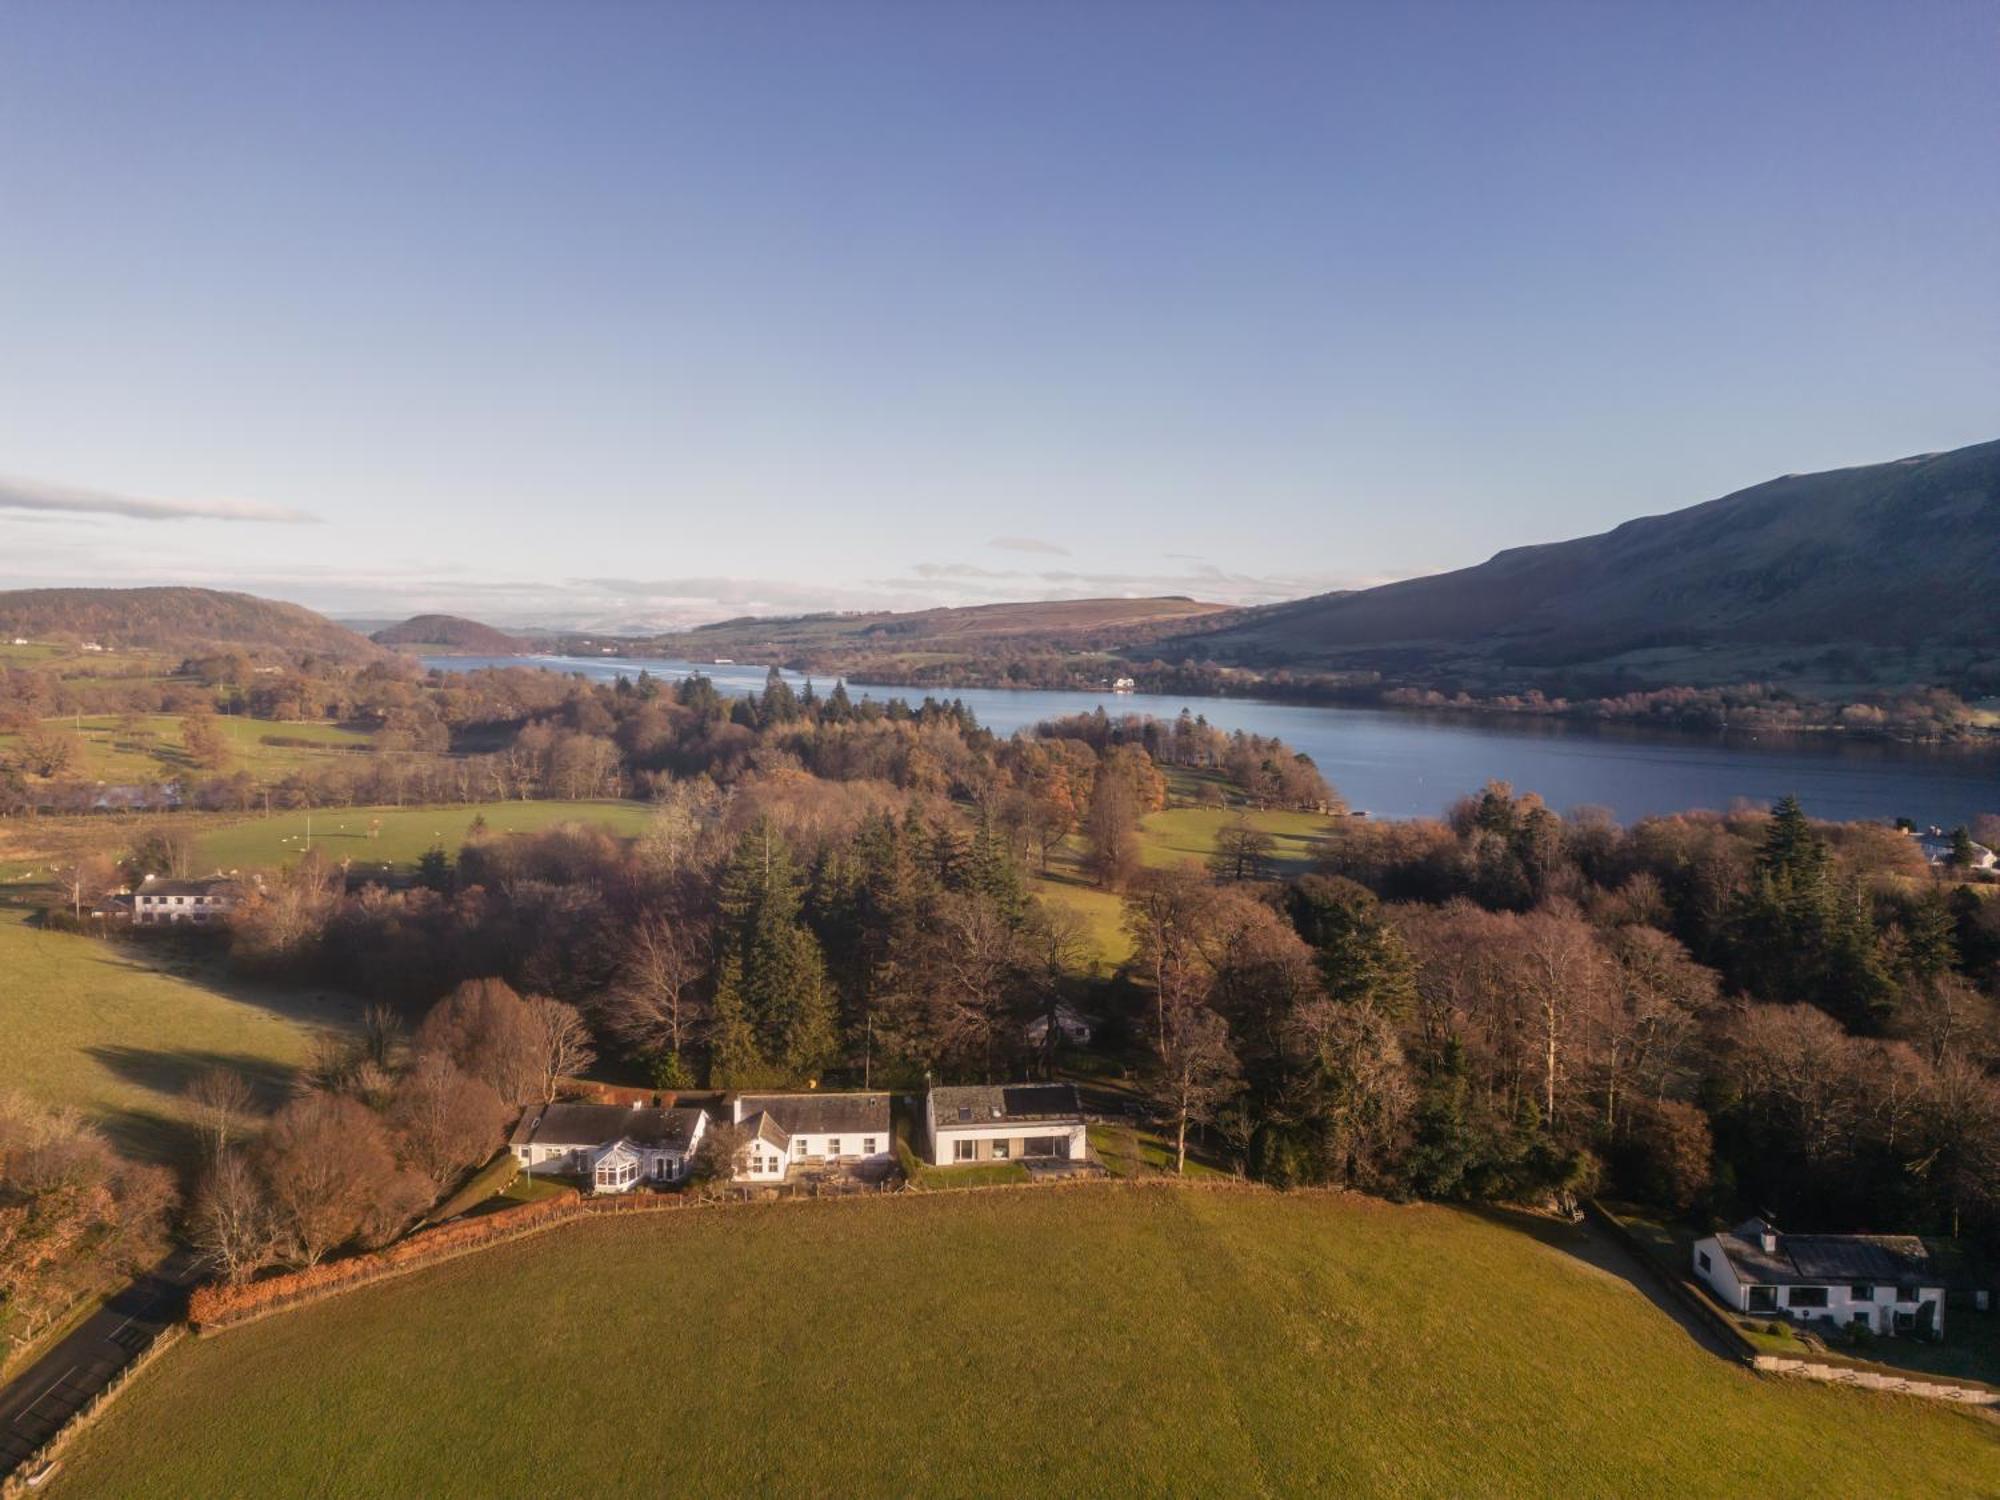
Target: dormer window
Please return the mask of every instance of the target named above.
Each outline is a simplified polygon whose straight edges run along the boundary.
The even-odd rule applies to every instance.
[[[958,1118],[961,1123],[969,1123],[972,1119],[972,1108],[968,1105],[962,1105],[958,1107]]]

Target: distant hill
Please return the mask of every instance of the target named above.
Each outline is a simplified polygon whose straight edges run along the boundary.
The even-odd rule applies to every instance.
[[[476,655],[511,655],[523,651],[523,642],[517,638],[480,622],[446,614],[422,614],[375,631],[370,638],[378,644],[393,648],[426,647],[444,651]]]
[[[353,662],[379,656],[379,649],[363,637],[302,606],[238,593],[188,587],[123,588],[65,588],[0,591],[0,637],[97,643],[106,647],[187,652],[236,647],[251,654],[290,657],[308,653]]]
[[[2000,666],[2000,441],[1937,455],[1773,480],[1688,509],[1631,521],[1599,536],[1505,550],[1479,566],[1364,590],[1257,609],[1208,633],[1165,641],[1158,649],[1245,665],[1375,670],[1408,680],[1451,678],[1473,685],[1529,684],[1552,676],[1599,689],[1761,677],[1944,680]]]
[[[660,649],[704,657],[722,651],[749,659],[761,654],[839,649],[874,654],[992,647],[1005,642],[1058,644],[1069,649],[1115,644],[1187,629],[1206,619],[1237,613],[1228,606],[1177,597],[1107,598],[994,604],[904,612],[833,613],[783,618],[740,617],[655,639]]]

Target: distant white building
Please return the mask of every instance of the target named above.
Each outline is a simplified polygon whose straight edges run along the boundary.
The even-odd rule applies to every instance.
[[[242,889],[236,880],[220,877],[205,879],[171,879],[149,874],[134,892],[132,898],[134,922],[140,925],[206,925],[220,922],[241,899]]]
[[[1923,1241],[1913,1236],[1842,1234],[1783,1234],[1764,1219],[1752,1218],[1732,1229],[1697,1241],[1693,1248],[1693,1270],[1727,1309],[1749,1315],[1867,1327],[1872,1333],[1942,1335],[1947,1291]]]
[[[1137,687],[1136,680],[1128,676],[1122,676],[1113,680],[1112,691],[1119,694],[1127,694],[1134,693]]]
[[[558,1102],[529,1108],[511,1136],[510,1148],[524,1169],[580,1178],[597,1193],[623,1193],[643,1183],[666,1184],[684,1180],[707,1125],[708,1117],[702,1109],[586,1103]]]
[[[1951,866],[1956,854],[1955,835],[1934,827],[1918,835],[1919,846],[1927,862],[1934,867]],[[1969,868],[1977,870],[1991,870],[2000,862],[1991,848],[1976,842],[1970,842],[1971,861]]]

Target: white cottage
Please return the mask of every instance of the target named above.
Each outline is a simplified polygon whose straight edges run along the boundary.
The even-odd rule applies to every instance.
[[[1018,1084],[998,1086],[933,1087],[926,1098],[926,1134],[931,1164],[941,1166],[1015,1160],[1087,1160],[1087,1127],[1077,1090],[1073,1084]]]
[[[1876,1334],[1912,1333],[1942,1336],[1946,1295],[1944,1279],[1921,1240],[1913,1236],[1838,1234],[1783,1234],[1763,1218],[1753,1218],[1731,1230],[1698,1240],[1693,1249],[1693,1271],[1727,1308],[1742,1314],[1864,1326]]]
[[[805,1166],[851,1166],[886,1163],[893,1152],[890,1098],[885,1092],[740,1093],[731,1100],[731,1119],[749,1138],[740,1152],[734,1178],[739,1182],[783,1182],[792,1169]]]
[[[596,1192],[625,1192],[642,1183],[667,1184],[684,1180],[709,1120],[704,1110],[690,1108],[559,1102],[530,1108],[515,1129],[509,1145],[526,1171],[578,1177]]]
[[[242,891],[238,881],[222,878],[184,880],[148,875],[132,894],[134,922],[143,925],[206,925],[221,921],[241,899]]]

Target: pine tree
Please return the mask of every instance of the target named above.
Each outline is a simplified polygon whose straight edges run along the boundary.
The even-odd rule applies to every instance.
[[[990,900],[1010,926],[1019,927],[1026,918],[1027,902],[1025,887],[1007,841],[998,834],[988,811],[982,810],[981,818],[967,857],[965,868],[966,888]]]
[[[710,1028],[709,1086],[716,1088],[742,1087],[760,1082],[768,1070],[747,1011],[741,985],[741,964],[733,955],[724,959],[719,970]]]
[[[778,667],[774,665],[769,669],[761,704],[760,718],[764,724],[782,724],[800,718],[801,710],[797,696],[783,677]]]

